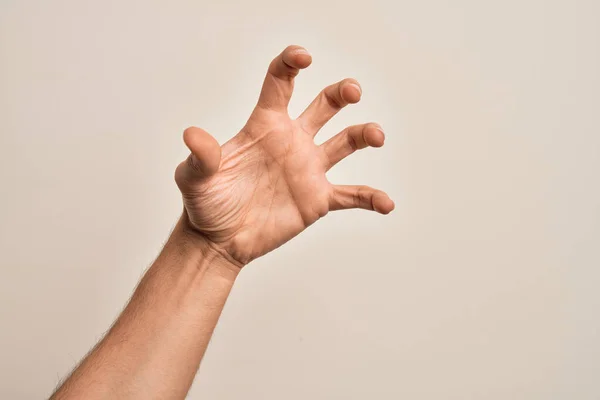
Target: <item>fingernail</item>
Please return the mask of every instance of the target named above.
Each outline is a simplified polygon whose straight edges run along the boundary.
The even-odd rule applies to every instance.
[[[375,123],[374,125],[373,123],[373,127],[377,130],[382,133],[384,139],[385,141],[385,132],[382,127],[378,124]]]
[[[385,132],[381,129],[377,128],[379,129],[376,129],[382,133],[383,140],[383,144],[385,142],[386,138]]]
[[[349,83],[349,87],[350,86],[354,87],[360,92],[358,93],[362,95],[362,90],[360,86],[354,83]]]
[[[310,54],[306,49],[302,48],[298,48],[293,50],[289,53],[292,55],[310,55]]]

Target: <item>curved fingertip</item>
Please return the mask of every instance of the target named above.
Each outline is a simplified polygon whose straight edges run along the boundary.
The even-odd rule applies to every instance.
[[[388,214],[395,209],[395,204],[387,194],[383,192],[376,192],[373,197],[373,205],[374,211],[378,212],[382,214]]]
[[[385,134],[382,128],[377,124],[369,124],[366,128],[364,135],[365,142],[372,147],[383,147],[385,140]]]
[[[217,172],[219,168],[221,157],[221,148],[216,139],[207,132],[200,128],[194,127],[189,127],[184,131],[183,138],[184,142],[194,157],[194,164],[204,176],[209,176]]]
[[[362,90],[359,84],[355,81],[350,81],[343,84],[340,93],[343,99],[349,103],[353,104],[359,102],[362,94]]]
[[[283,59],[284,63],[291,67],[299,69],[303,69],[308,67],[312,62],[312,57],[308,51],[304,48],[300,46],[293,45],[287,47],[284,51],[283,55]]]

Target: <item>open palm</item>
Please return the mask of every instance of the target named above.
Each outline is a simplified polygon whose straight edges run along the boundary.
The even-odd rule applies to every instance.
[[[359,208],[374,210],[387,215],[395,205],[385,193],[366,186],[331,185],[324,174],[335,164],[356,150],[368,146],[379,147],[383,145],[384,135],[379,125],[372,123],[348,127],[320,146],[314,144],[314,137],[322,126],[347,104],[359,102],[361,90],[356,80],[346,79],[325,88],[301,115],[295,121],[288,116],[287,107],[293,91],[294,78],[300,70],[309,66],[312,60],[307,51],[298,46],[289,46],[270,64],[257,105],[246,124],[239,133],[221,147],[211,135],[199,128],[188,128],[184,133],[184,141],[192,153],[176,170],[175,178],[183,196],[185,210],[191,227],[203,236],[211,246],[241,266],[283,244],[332,210]]]

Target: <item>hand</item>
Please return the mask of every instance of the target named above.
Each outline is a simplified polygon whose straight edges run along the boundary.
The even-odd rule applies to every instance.
[[[285,243],[332,210],[362,208],[386,214],[393,210],[395,204],[384,192],[365,186],[332,185],[324,174],[338,162],[355,151],[369,146],[380,147],[384,144],[384,134],[379,125],[372,123],[348,127],[318,147],[313,140],[318,131],[338,112],[349,103],[357,103],[361,96],[361,88],[354,79],[346,79],[325,88],[297,119],[291,119],[286,110],[293,91],[295,75],[311,64],[312,58],[306,50],[298,46],[289,46],[270,64],[257,105],[246,124],[239,133],[221,147],[213,137],[200,128],[191,127],[184,131],[184,141],[192,154],[176,169],[175,178],[182,193],[185,209],[184,215],[192,231],[199,234],[212,247],[240,267]]]

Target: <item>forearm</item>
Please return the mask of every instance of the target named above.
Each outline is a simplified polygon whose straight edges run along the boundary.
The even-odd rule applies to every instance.
[[[182,217],[160,255],[141,281],[127,306],[107,335],[87,357],[51,398],[54,399],[107,399],[111,398],[144,399],[183,399],[189,389],[239,269],[208,248],[201,238],[186,230],[186,220]]]
[[[350,126],[319,146],[314,141],[315,134],[342,108],[361,99],[362,89],[354,79],[345,79],[324,89],[297,119],[291,119],[287,110],[294,86],[294,77],[313,62],[310,54],[301,46],[288,46],[269,66],[257,106],[242,130],[222,146],[206,131],[193,127],[185,129],[183,139],[191,154],[176,168],[175,181],[181,191],[185,212],[160,256],[141,281],[125,310],[105,337],[58,390],[52,399],[183,399],[188,391],[223,307],[241,266],[273,250],[297,235],[330,211],[355,208],[362,208],[386,214],[394,210],[394,203],[384,192],[362,185],[333,185],[325,175],[334,165],[357,150],[368,146],[382,147],[385,137],[380,125],[372,123]]]

